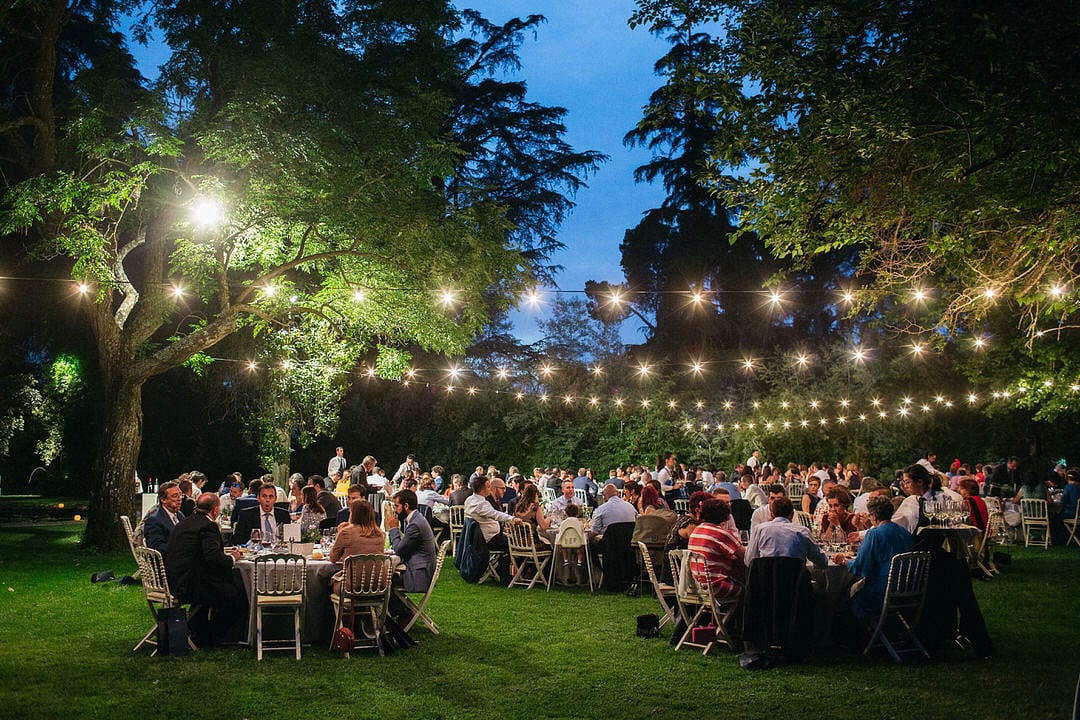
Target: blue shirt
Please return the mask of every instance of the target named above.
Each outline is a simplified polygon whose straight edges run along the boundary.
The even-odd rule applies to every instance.
[[[856,557],[848,562],[848,570],[855,575],[867,578],[867,584],[853,597],[852,608],[857,617],[864,618],[874,617],[880,612],[887,584],[891,560],[895,555],[912,550],[913,542],[912,535],[903,527],[890,521],[881,524],[869,530],[859,547]]]
[[[767,522],[763,522],[753,527],[744,557],[748,566],[756,557],[787,557],[809,559],[818,567],[825,567],[828,563],[828,559],[812,538],[809,529],[800,524],[793,523],[789,518],[778,517]]]
[[[594,535],[601,535],[608,526],[619,523],[630,522],[635,522],[637,513],[633,505],[617,496],[613,497],[604,502],[594,511],[590,525],[589,532]]]
[[[1077,512],[1078,500],[1080,500],[1080,485],[1073,483],[1067,483],[1064,488],[1061,496],[1062,510],[1062,518],[1072,518],[1076,516]]]

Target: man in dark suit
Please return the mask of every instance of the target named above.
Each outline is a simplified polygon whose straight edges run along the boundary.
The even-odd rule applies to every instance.
[[[251,531],[257,529],[262,531],[265,538],[268,532],[270,538],[276,538],[281,527],[292,521],[289,512],[284,509],[275,507],[277,496],[276,487],[270,483],[260,488],[258,496],[258,506],[242,510],[237,515],[234,522],[234,541],[238,544],[246,543],[250,539]]]
[[[437,552],[435,546],[433,532],[428,522],[417,509],[417,495],[410,490],[401,490],[393,496],[394,515],[390,515],[386,518],[391,546],[396,554],[407,567],[400,577],[404,592],[426,592],[434,572]]]
[[[189,627],[197,645],[203,646],[216,644],[227,638],[246,614],[248,603],[239,574],[234,568],[234,564],[242,555],[235,549],[231,555],[225,554],[222,538],[216,520],[220,510],[220,499],[215,493],[205,493],[197,500],[195,513],[178,524],[170,536],[165,564],[167,577],[171,592],[185,602],[200,606],[200,610],[189,619]]]
[[[349,522],[352,503],[357,500],[362,500],[366,499],[368,490],[365,485],[354,484],[349,487],[347,495],[348,501],[345,507],[341,508],[337,514],[336,518],[338,525]]]
[[[453,474],[452,479],[453,489],[449,497],[451,506],[460,505],[464,505],[465,501],[472,493],[471,489],[466,485],[463,477],[459,474]]]
[[[183,494],[177,482],[169,481],[160,485],[158,492],[159,504],[158,508],[146,517],[143,528],[143,536],[146,547],[156,550],[165,558],[167,551],[167,545],[171,534],[175,526],[186,518],[180,510],[183,499]]]

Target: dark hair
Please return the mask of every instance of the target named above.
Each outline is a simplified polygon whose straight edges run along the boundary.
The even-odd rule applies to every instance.
[[[368,532],[365,536],[369,537],[377,535],[381,537],[382,533],[375,521],[375,513],[373,507],[365,500],[354,500],[350,507],[350,516],[349,520],[350,524],[360,526],[366,528]]]
[[[488,483],[488,479],[486,475],[479,475],[471,482],[471,488],[474,493],[480,494]]]
[[[394,496],[402,506],[408,507],[410,511],[417,509],[418,501],[416,493],[408,489],[404,489],[397,492]]]
[[[249,494],[257,496],[258,495],[262,485],[262,480],[258,478],[252,480],[248,485],[248,490]]]
[[[705,501],[711,498],[711,495],[707,492],[698,490],[692,493],[689,499],[689,509],[692,514],[701,507],[699,506]]]
[[[979,487],[978,482],[974,479],[966,476],[958,482],[958,487],[965,489],[972,495],[978,495]]]
[[[794,515],[794,507],[791,501],[788,497],[782,497],[770,501],[770,509],[775,517],[781,517],[791,519]]]
[[[352,493],[357,492],[363,495],[366,495],[368,491],[368,486],[361,484],[355,484],[355,483],[349,486],[347,493]]]
[[[175,481],[166,481],[168,482],[161,483],[158,489],[157,498],[158,496],[159,501],[164,500],[167,496],[167,492],[174,487],[178,487],[178,483]]]
[[[710,498],[702,503],[700,508],[699,515],[702,522],[718,525],[725,523],[730,516],[730,507],[727,502],[714,498]]]
[[[787,496],[786,489],[783,485],[779,484],[774,484],[769,487],[769,494],[778,494]]]
[[[577,505],[572,503],[568,503],[566,508],[565,513],[567,517],[575,517],[575,518],[580,516],[580,509]]]
[[[317,486],[321,488],[325,489],[324,478],[321,476],[316,474],[308,477],[307,482],[311,485]]]
[[[895,511],[895,507],[892,499],[884,495],[875,494],[870,497],[867,502],[867,512],[877,520],[886,521],[890,521]]]
[[[1067,481],[1076,482],[1080,482],[1080,468],[1074,467],[1070,467],[1066,472],[1066,477]]]
[[[304,486],[302,490],[302,495],[305,508],[310,508],[313,512],[325,514],[325,510],[317,500],[317,493],[314,486]]]
[[[919,482],[925,489],[931,489],[931,478],[928,471],[921,464],[913,464],[905,469],[904,472],[911,480]]]
[[[826,494],[826,499],[834,498],[838,499],[843,506],[847,506],[851,504],[851,496],[849,490],[842,486],[837,485],[829,490]]]
[[[190,479],[184,478],[179,481],[178,485],[182,493],[187,496],[191,493],[193,484]]]

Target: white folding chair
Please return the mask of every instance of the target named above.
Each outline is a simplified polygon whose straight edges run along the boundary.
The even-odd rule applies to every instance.
[[[457,540],[463,529],[465,520],[465,510],[463,505],[454,505],[449,507],[449,528],[451,539],[450,553],[453,554],[456,548]]]
[[[584,507],[588,506],[588,499],[587,494],[585,489],[574,489],[574,495],[577,500],[579,500],[581,507],[585,508]]]
[[[415,603],[404,591],[399,591],[399,596],[408,609],[412,611],[413,616],[402,628],[404,632],[408,632],[418,620],[422,621],[434,635],[439,635],[439,629],[430,616],[426,611],[426,607],[438,580],[446,556],[451,545],[450,540],[443,542],[440,547],[431,581],[419,603]]]
[[[895,662],[900,662],[900,652],[918,652],[929,658],[929,654],[913,631],[918,622],[922,612],[925,598],[930,560],[930,552],[917,551],[898,554],[892,558],[881,612],[862,654],[867,655],[873,647],[884,646]],[[890,639],[885,632],[891,620],[896,622],[902,629],[898,635]]]
[[[660,583],[656,575],[650,552],[645,544],[639,540],[638,544],[643,563],[648,573],[648,577],[663,611],[658,627],[662,629],[667,622],[673,622],[675,608],[669,603],[668,598],[675,598],[676,590],[674,585]]]
[[[813,516],[801,510],[795,510],[795,519],[798,524],[802,525],[811,531],[811,534],[816,535],[817,533]]]
[[[151,548],[135,546],[133,551],[142,579],[143,592],[153,618],[154,624],[134,648],[132,652],[138,651],[145,643],[156,647],[150,655],[157,655],[157,644],[156,635],[159,610],[171,608],[183,608],[184,604],[170,592],[163,559],[159,552]],[[196,646],[189,636],[186,641],[191,650],[197,650]],[[193,606],[184,610],[189,615],[196,610]]]
[[[676,601],[679,612],[685,625],[685,629],[676,646],[676,650],[686,647],[702,648],[702,654],[707,655],[714,645],[723,644],[734,650],[734,644],[725,625],[738,607],[739,597],[730,598],[717,602],[711,591],[711,575],[703,555],[685,550],[671,550],[669,554],[673,575],[676,579]],[[703,620],[710,621],[715,629],[715,638],[705,642],[695,642],[692,637],[694,628]],[[691,568],[696,566],[703,576],[700,583]]]
[[[527,523],[517,524],[508,522],[504,524],[504,531],[507,537],[513,575],[508,587],[523,586],[532,589],[539,581],[542,585],[547,584],[548,579],[545,575],[553,556],[552,550],[548,549],[541,550],[537,546],[533,526]],[[534,571],[531,578],[526,578],[525,573],[531,565]]]
[[[544,503],[547,504],[553,502],[557,499],[558,495],[554,489],[546,487],[540,489]]]
[[[1049,533],[1048,506],[1046,500],[1036,499],[1021,499],[1021,505],[1022,527],[1024,536],[1025,546],[1040,546],[1046,549],[1049,545]]]
[[[143,543],[137,543],[135,539],[133,528],[127,515],[121,515],[120,520],[129,544],[129,547],[136,562],[136,566],[138,569],[138,559],[135,555],[135,548]],[[137,569],[132,578],[137,579],[141,577],[141,570]]]
[[[335,624],[331,639],[331,650],[333,646],[333,636],[343,624],[344,613],[348,612],[353,620],[359,614],[361,618],[361,627],[368,620],[371,624],[370,633],[366,628],[353,626],[355,640],[353,648],[377,649],[380,655],[384,653],[379,642],[383,629],[391,590],[392,566],[392,556],[385,554],[363,554],[349,556],[344,560],[343,577],[339,592],[331,594],[330,598],[335,610]]]
[[[786,489],[788,497],[791,499],[793,504],[797,504],[797,502],[801,502],[801,497],[806,493],[806,485],[801,482],[793,482],[788,484]]]
[[[1073,518],[1064,518],[1063,522],[1066,528],[1070,530],[1070,532],[1065,546],[1067,547],[1074,542],[1080,547],[1080,524],[1080,510]]]
[[[261,661],[264,651],[294,649],[297,661],[301,659],[301,635],[300,620],[303,607],[306,582],[306,560],[302,555],[288,554],[274,554],[255,558],[253,570],[253,602],[256,615],[256,644],[257,660]],[[263,640],[263,615],[268,612],[272,614],[282,610],[293,613],[294,636],[290,639]]]

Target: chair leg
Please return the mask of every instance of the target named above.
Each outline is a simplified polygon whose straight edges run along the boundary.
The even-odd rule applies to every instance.
[[[301,645],[300,622],[300,608],[299,606],[294,609],[294,624],[295,652],[297,661],[301,659]]]
[[[261,662],[263,653],[262,621],[263,615],[261,606],[256,606],[256,636],[257,656],[257,660]]]

